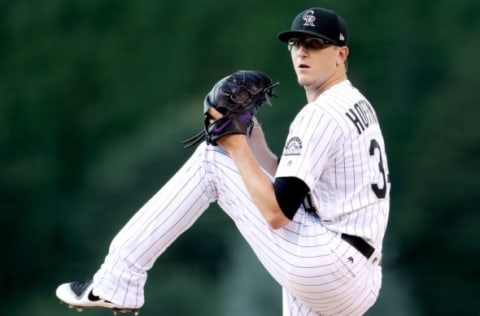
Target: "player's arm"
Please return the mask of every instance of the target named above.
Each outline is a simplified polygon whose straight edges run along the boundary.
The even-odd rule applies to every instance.
[[[254,126],[251,135],[247,139],[248,144],[254,155],[257,161],[263,169],[267,171],[270,175],[274,175],[276,171],[278,163],[278,159],[276,155],[269,149],[264,133],[261,127],[256,118],[254,118]]]
[[[252,151],[249,146],[245,135],[235,134],[224,136],[216,142],[229,152],[238,169],[250,195],[270,227],[277,229],[289,224],[289,219],[282,210],[277,201],[274,186],[271,180],[261,169]]]
[[[298,210],[309,190],[308,186],[302,180],[295,177],[276,177],[273,183],[260,168],[249,146],[245,135],[228,135],[221,138],[218,142],[221,146],[229,152],[236,165],[249,192],[252,198],[270,227],[277,229],[286,225],[294,216]]]
[[[252,198],[270,227],[277,229],[286,225],[294,216],[309,190],[308,186],[300,179],[293,177],[284,177],[276,178],[273,184],[271,180],[261,169],[253,148],[261,149],[257,153],[263,153],[266,163],[270,163],[272,170],[277,168],[277,159],[270,151],[266,145],[263,133],[261,129],[256,136],[261,136],[260,140],[263,145],[256,144],[252,144],[245,135],[239,134],[225,135],[217,141],[219,145],[229,152],[236,165],[249,192]],[[217,119],[222,116],[214,109],[210,109],[209,111],[213,118]]]

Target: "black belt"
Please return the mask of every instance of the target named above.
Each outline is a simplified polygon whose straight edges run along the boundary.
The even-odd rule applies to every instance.
[[[341,238],[355,248],[361,253],[368,259],[370,258],[373,253],[374,253],[375,249],[362,238],[359,237],[346,234],[341,234]]]

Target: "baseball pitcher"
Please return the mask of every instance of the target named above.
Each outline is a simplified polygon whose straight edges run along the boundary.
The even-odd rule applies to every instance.
[[[263,72],[247,70],[238,71],[218,81],[204,99],[202,131],[184,143],[186,147],[195,147],[193,154],[171,179],[137,212],[112,240],[107,256],[91,279],[61,284],[55,294],[61,300],[80,309],[87,307],[102,307],[117,311],[137,313],[144,303],[144,288],[148,272],[160,255],[209,208],[210,203],[217,203],[233,221],[260,261],[283,290],[283,316],[318,315],[363,315],[376,301],[381,286],[382,272],[381,266],[382,246],[389,213],[390,178],[383,137],[375,110],[365,96],[354,87],[347,77],[346,65],[349,52],[347,24],[336,12],[322,8],[310,8],[298,14],[294,19],[290,29],[277,35],[281,42],[286,43],[298,84],[305,90],[307,103],[291,105],[298,107],[298,113],[290,125],[280,160],[268,149],[263,132],[255,117],[258,110],[273,97],[277,85]]]

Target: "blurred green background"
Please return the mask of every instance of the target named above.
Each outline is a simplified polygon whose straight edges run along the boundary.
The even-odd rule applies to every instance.
[[[480,147],[478,76],[480,69],[480,4],[479,0],[329,1],[200,1],[50,0],[40,1],[0,1],[0,229],[2,257],[0,261],[0,295],[2,315],[27,316],[77,315],[56,300],[54,290],[59,283],[90,277],[103,260],[112,237],[139,207],[150,198],[191,154],[180,143],[201,128],[204,96],[218,79],[238,69],[258,69],[269,73],[274,80],[281,82],[274,105],[259,114],[273,151],[280,153],[290,120],[305,102],[303,90],[297,86],[286,47],[275,38],[278,32],[289,28],[294,15],[307,7],[324,6],[339,11],[350,25],[349,77],[375,105],[384,131],[392,178],[391,215],[384,248],[384,285],[378,302],[367,315],[480,315],[479,291],[480,271],[480,172],[479,163]],[[191,315],[268,316],[281,315],[280,287],[267,275],[229,219],[214,206],[158,260],[150,273],[146,288],[146,303],[140,315]],[[110,315],[109,311],[84,311],[90,315]]]

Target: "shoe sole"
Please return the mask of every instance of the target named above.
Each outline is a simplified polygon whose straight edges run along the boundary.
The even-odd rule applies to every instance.
[[[97,306],[87,306],[89,307],[77,306],[72,304],[68,304],[69,309],[76,309],[78,313],[79,312],[83,312],[84,309],[104,309],[111,310],[115,316],[119,313],[125,314],[127,313],[131,313],[135,316],[139,316],[139,311],[138,309],[116,308],[112,308]],[[67,304],[66,302],[60,301],[61,304]]]

